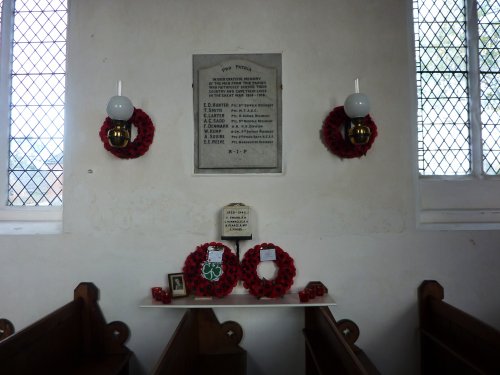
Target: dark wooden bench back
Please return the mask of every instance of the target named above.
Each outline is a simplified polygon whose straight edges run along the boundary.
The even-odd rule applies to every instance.
[[[500,374],[500,332],[492,327],[459,309],[443,301],[444,295],[443,287],[435,280],[427,280],[420,285],[418,293],[421,341],[421,374]]]
[[[306,341],[306,374],[322,375],[333,374],[340,375],[349,374],[356,375],[379,374],[377,369],[361,349],[354,344],[359,336],[359,329],[355,323],[346,319],[337,322],[328,307],[305,307],[305,324],[304,333]]]
[[[207,375],[246,375],[246,351],[238,345],[242,338],[242,330],[239,324],[232,321],[219,323],[212,309],[205,308],[201,309],[191,309],[186,312],[152,372],[155,375],[196,375],[200,374]]]
[[[93,283],[82,283],[75,289],[74,300],[22,330],[0,342],[0,374],[26,374],[49,373],[54,374],[79,372],[83,374],[120,373],[121,370],[114,372],[116,368],[125,368],[131,353],[124,344],[130,334],[128,328],[123,322],[113,322],[107,325],[97,303],[98,299],[98,290]]]

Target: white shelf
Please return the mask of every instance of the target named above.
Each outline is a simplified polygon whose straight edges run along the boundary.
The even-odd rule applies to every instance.
[[[263,307],[301,307],[324,306],[334,306],[335,303],[332,297],[326,295],[312,299],[305,303],[301,303],[297,293],[289,293],[280,298],[272,299],[263,298],[259,299],[249,294],[231,294],[223,298],[197,298],[193,296],[172,299],[171,304],[166,304],[156,301],[149,296],[142,300],[140,307],[147,308],[205,308],[254,307],[262,308]]]

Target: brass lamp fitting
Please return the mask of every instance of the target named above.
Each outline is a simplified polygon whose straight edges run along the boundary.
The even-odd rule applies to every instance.
[[[131,137],[131,126],[130,122],[126,121],[118,120],[113,120],[114,127],[108,131],[107,135],[109,142],[109,144],[113,147],[119,148],[123,148],[127,146],[130,141]]]
[[[348,132],[348,137],[351,143],[355,145],[363,145],[369,142],[371,134],[371,128],[364,124],[363,118],[359,117],[360,118],[355,118],[351,119],[353,126],[349,127]]]

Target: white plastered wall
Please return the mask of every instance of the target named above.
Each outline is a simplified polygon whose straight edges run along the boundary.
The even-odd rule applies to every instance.
[[[10,318],[19,329],[71,299],[73,289],[79,281],[92,281],[101,289],[101,305],[108,321],[123,320],[133,332],[128,346],[136,353],[132,372],[140,374],[149,372],[182,315],[182,311],[141,309],[139,305],[151,286],[165,283],[165,274],[180,271],[185,258],[198,244],[218,239],[218,211],[229,202],[243,202],[251,206],[255,215],[254,241],[241,242],[242,252],[259,242],[275,242],[294,257],[298,271],[294,288],[299,288],[311,280],[323,280],[338,304],[332,311],[337,318],[352,318],[361,328],[359,343],[384,374],[417,374],[418,364],[416,289],[421,280],[434,277],[444,285],[448,299],[500,328],[498,288],[500,276],[499,232],[427,232],[415,230],[412,134],[411,83],[406,2],[398,0],[309,1],[171,0],[74,0],[70,2],[65,155],[64,233],[56,236],[0,236],[0,316]],[[283,53],[283,176],[193,176],[192,53],[264,53]],[[248,350],[249,374],[303,374],[302,315],[300,309],[273,309],[267,310],[217,309],[220,320],[237,320],[246,332],[241,345]],[[372,105],[371,114],[379,128],[379,137],[365,158],[343,161],[329,153],[319,140],[319,131],[326,115],[352,92],[357,76]],[[156,127],[155,141],[147,155],[135,160],[119,160],[104,150],[98,136],[109,97],[115,94],[117,80],[123,80],[123,93],[150,115]]]

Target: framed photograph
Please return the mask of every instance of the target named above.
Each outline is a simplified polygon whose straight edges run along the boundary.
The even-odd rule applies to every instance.
[[[183,273],[174,273],[172,274],[168,274],[168,281],[171,294],[173,298],[179,297],[183,297],[187,295],[187,291],[186,287]]]

